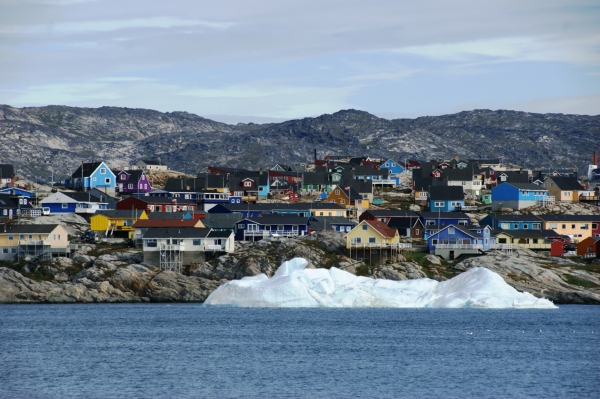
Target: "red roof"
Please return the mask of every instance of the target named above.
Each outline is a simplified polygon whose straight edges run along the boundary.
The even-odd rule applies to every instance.
[[[393,238],[397,235],[397,230],[389,227],[384,223],[380,221],[374,220],[365,220],[364,222],[368,224],[377,231],[383,236],[387,238]]]

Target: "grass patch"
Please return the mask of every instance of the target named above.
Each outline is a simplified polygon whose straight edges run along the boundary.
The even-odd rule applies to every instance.
[[[431,265],[431,261],[430,263],[426,258],[426,254],[427,256],[428,254],[421,252],[417,252],[413,251],[408,254],[404,255],[408,262],[409,261],[413,261],[415,262],[421,266],[427,266]]]
[[[566,282],[572,285],[575,285],[586,288],[596,288],[600,287],[600,285],[596,284],[593,283],[587,280],[584,280],[567,274],[563,276]]]
[[[25,273],[24,276],[38,282],[46,281],[50,281],[54,280],[54,275],[48,271],[43,267],[40,267],[32,273]]]

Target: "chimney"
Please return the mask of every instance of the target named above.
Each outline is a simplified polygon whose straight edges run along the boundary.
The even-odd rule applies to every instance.
[[[317,151],[318,150],[314,149],[314,160],[315,164],[317,160]]]
[[[263,173],[263,168],[259,168],[259,174],[262,175]]]
[[[597,153],[595,152],[593,152],[593,165],[598,165],[597,158]]]

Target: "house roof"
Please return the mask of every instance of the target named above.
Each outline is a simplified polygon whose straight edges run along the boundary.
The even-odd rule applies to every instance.
[[[417,212],[419,216],[424,219],[463,219],[470,220],[470,218],[465,214],[461,212]]]
[[[575,191],[580,190],[584,190],[583,186],[579,182],[575,177],[550,176],[548,176],[547,179],[551,179],[556,185],[560,190],[573,190]]]
[[[205,186],[205,180],[197,178],[168,178],[164,186],[163,190],[170,192],[195,192],[199,191],[204,190]]]
[[[575,215],[557,214],[552,215],[537,215],[539,219],[548,222],[596,222],[600,221],[600,215]]]
[[[106,201],[100,201],[100,200],[97,196],[90,194],[92,193],[74,192],[63,192],[61,193],[72,199],[78,202],[89,202],[102,203],[106,203]]]
[[[556,237],[560,235],[553,230],[508,230],[496,229],[492,231],[492,235],[496,236],[500,234],[504,234],[514,238],[539,238]]]
[[[181,220],[189,213],[187,212],[151,212],[147,214],[148,218],[148,219],[152,220],[167,219],[174,219]]]
[[[90,177],[95,170],[104,162],[101,161],[99,162],[83,163],[83,164],[79,166],[75,172],[71,175],[71,178],[73,178]],[[82,171],[83,168],[83,173]]]
[[[436,235],[442,231],[447,229],[451,227],[453,227],[457,230],[458,230],[471,237],[476,238],[483,238],[483,236],[475,231],[478,230],[482,230],[486,227],[475,228],[475,229],[467,227],[468,226],[463,226],[452,224],[437,229],[433,231],[428,238],[430,238]]]
[[[518,184],[529,183],[529,174],[524,171],[508,171],[496,170],[495,173],[496,181],[503,182],[507,182],[513,184]],[[503,174],[507,175],[506,176],[506,180],[502,181],[499,177]]]
[[[491,218],[499,222],[541,222],[539,218],[534,215],[506,215],[499,214],[495,215],[490,215],[485,218]]]
[[[375,217],[381,217],[404,218],[408,218],[413,217],[418,218],[418,214],[416,212],[408,210],[368,210],[363,213],[368,213]]]
[[[402,217],[394,217],[390,219],[388,223],[387,222],[388,227],[396,229],[403,228],[410,228],[414,227],[415,224],[420,224],[422,227],[422,223],[421,221],[418,217],[414,219]]]
[[[460,200],[464,200],[464,194],[462,186],[451,186],[443,187],[437,186],[429,186],[429,199],[433,201],[445,201]]]
[[[436,178],[430,176],[424,177],[417,176],[413,178],[414,190],[417,191],[427,191],[430,186],[448,186],[448,180],[446,177]]]
[[[12,178],[14,175],[14,166],[11,164],[0,164],[0,179]]]
[[[115,174],[118,174],[125,173],[129,175],[131,180],[136,182],[140,180],[142,176],[143,174],[144,176],[144,171],[142,170],[137,169],[133,170],[122,170]]]
[[[310,218],[309,223],[311,230],[324,230],[326,226],[328,230],[331,229],[333,225],[356,226],[356,223],[346,218],[342,217],[331,217],[319,216]]]
[[[6,225],[6,232],[4,229],[0,229],[0,234],[45,234],[50,233],[60,225],[58,224],[36,224],[32,225]]]
[[[93,216],[102,215],[108,218],[121,219],[130,219],[139,218],[142,216],[143,210],[100,210],[95,212]]]
[[[267,215],[263,215],[256,217],[252,217],[243,219],[262,225],[308,225],[308,217],[304,217],[293,215],[287,215],[269,214]]]
[[[146,239],[174,238],[177,239],[203,238],[207,237],[211,229],[207,228],[175,227],[177,228],[150,228],[144,233],[143,238]]]
[[[364,221],[360,223],[366,223],[383,236],[387,238],[393,238],[397,235],[397,230],[393,228],[389,227],[384,223],[376,220],[364,220]]]
[[[205,226],[217,229],[229,228],[233,228],[237,222],[241,220],[242,216],[238,213],[226,214],[215,214],[207,213],[204,219],[202,220]]]
[[[173,228],[180,227],[184,228],[188,227],[197,228],[196,226],[199,222],[202,226],[203,224],[200,219],[149,219],[147,220],[139,220],[134,223],[133,227],[138,228]]]
[[[548,191],[545,189],[535,184],[531,183],[517,183],[507,182],[503,182],[496,187],[498,187],[502,184],[507,184],[516,188],[520,190],[539,191]]]

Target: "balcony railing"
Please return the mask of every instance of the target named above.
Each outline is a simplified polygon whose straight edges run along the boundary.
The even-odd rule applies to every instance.
[[[491,244],[490,247],[490,249],[497,250],[512,250],[513,248],[513,244]]]
[[[51,245],[51,241],[49,240],[19,240],[18,243],[20,245]]]
[[[483,249],[483,245],[481,244],[436,244],[434,245],[436,249]]]
[[[381,249],[401,249],[412,250],[412,244],[408,243],[360,243],[350,242],[348,247],[353,249],[357,248],[374,249],[376,248]]]

